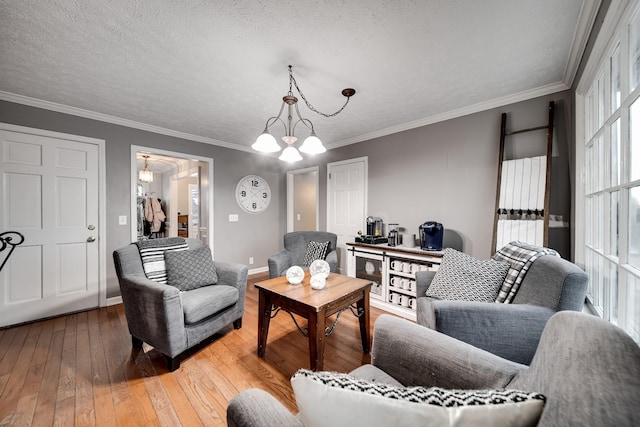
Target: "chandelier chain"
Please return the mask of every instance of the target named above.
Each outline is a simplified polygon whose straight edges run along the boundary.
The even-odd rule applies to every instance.
[[[340,109],[335,112],[331,114],[324,113],[314,108],[312,104],[308,101],[299,87],[296,80],[293,76],[291,66],[289,66],[290,82],[290,88],[289,92],[291,92],[291,82],[293,84],[303,100],[309,109],[319,115],[326,117],[333,117],[337,115],[343,111],[349,103],[350,98],[348,95],[344,105]]]

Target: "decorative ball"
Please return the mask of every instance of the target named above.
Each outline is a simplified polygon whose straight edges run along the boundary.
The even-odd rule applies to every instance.
[[[326,276],[322,273],[318,273],[320,274],[313,275],[310,280],[310,284],[312,288],[316,290],[320,290],[324,288],[326,283]]]
[[[291,284],[292,284],[296,285],[301,283],[304,278],[305,273],[303,269],[299,266],[292,266],[287,270],[286,275],[287,281]]]
[[[330,267],[329,263],[323,260],[316,260],[311,263],[309,270],[312,276],[314,276],[320,274],[324,275],[325,279],[329,275],[330,271]]]

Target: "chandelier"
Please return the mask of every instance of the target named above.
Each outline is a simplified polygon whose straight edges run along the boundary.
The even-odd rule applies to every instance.
[[[283,98],[283,102],[277,116],[271,117],[267,120],[263,133],[259,135],[256,141],[251,147],[257,151],[269,153],[281,151],[281,148],[274,137],[268,130],[274,123],[280,121],[284,127],[285,134],[282,138],[286,145],[278,159],[289,162],[303,160],[299,152],[310,154],[317,154],[325,152],[327,150],[315,133],[313,125],[311,121],[301,116],[298,107],[298,98],[295,97],[292,91],[294,85],[300,96],[305,102],[308,108],[318,114],[325,117],[332,117],[342,112],[347,105],[351,96],[355,94],[355,89],[347,88],[341,92],[347,99],[342,107],[337,111],[331,114],[326,114],[317,110],[309,103],[300,89],[292,73],[292,66],[289,64],[289,91]],[[304,124],[310,130],[310,134],[299,148],[299,151],[294,145],[298,138],[294,136],[295,128],[300,123]],[[287,105],[287,117],[286,121],[280,118],[285,109]],[[295,110],[298,119],[294,121],[293,114]]]
[[[144,157],[145,161],[144,168],[138,172],[138,177],[139,181],[147,183],[149,183],[153,181],[153,172],[149,170],[147,162],[147,160],[149,157],[148,155],[144,155],[141,157]]]

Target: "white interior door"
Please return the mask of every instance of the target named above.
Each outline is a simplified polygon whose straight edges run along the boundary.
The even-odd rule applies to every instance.
[[[25,242],[15,248],[0,274],[0,327],[95,307],[100,304],[99,265],[99,209],[98,205],[99,149],[96,144],[75,141],[62,137],[46,136],[33,133],[0,129],[0,199],[2,203],[0,223],[0,233],[11,231],[22,233]],[[5,250],[0,259],[4,259],[9,251]]]
[[[365,231],[365,212],[367,200],[367,187],[368,163],[366,157],[362,157],[328,164],[327,203],[327,231],[335,233],[338,237],[339,268],[341,273],[346,273],[346,242],[353,242],[358,231]]]

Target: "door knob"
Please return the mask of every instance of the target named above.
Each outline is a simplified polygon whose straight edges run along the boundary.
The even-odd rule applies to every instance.
[[[96,239],[92,236],[91,236],[87,238],[87,242],[94,242],[95,240]]]

